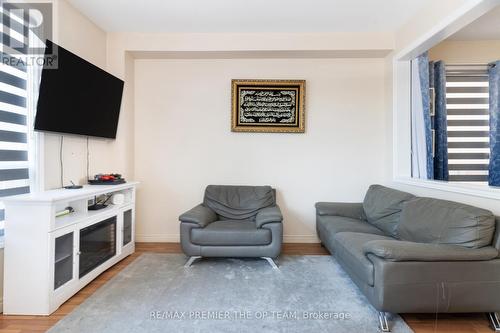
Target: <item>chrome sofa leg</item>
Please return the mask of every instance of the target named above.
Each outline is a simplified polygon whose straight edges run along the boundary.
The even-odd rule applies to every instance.
[[[201,256],[191,256],[187,261],[184,266],[185,268],[189,268],[193,263],[196,260],[201,258]]]
[[[390,330],[387,319],[387,315],[386,312],[382,312],[380,311],[378,315],[379,323],[379,327],[382,332],[390,332]]]
[[[497,312],[489,312],[488,315],[492,329],[496,332],[500,332],[500,319]]]
[[[279,269],[279,268],[273,259],[269,257],[261,257],[261,258],[266,260],[272,267],[274,269]]]

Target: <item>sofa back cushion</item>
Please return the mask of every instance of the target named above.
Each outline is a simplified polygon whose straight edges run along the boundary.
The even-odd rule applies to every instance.
[[[495,230],[493,238],[493,242],[492,244],[498,251],[499,249],[499,258],[500,256],[500,216],[496,216],[496,221]]]
[[[366,193],[363,204],[363,208],[368,222],[392,236],[396,236],[396,231],[400,218],[401,211],[405,203],[410,200],[416,197],[412,194],[396,190],[379,185],[371,185]]]
[[[217,185],[208,185],[205,191],[204,205],[212,209],[218,215],[221,220],[245,220],[254,219],[259,210],[266,207],[272,206],[276,204],[275,195],[275,191],[269,186],[239,186]]]
[[[459,203],[431,198],[416,198],[406,203],[401,215],[401,221],[397,229],[397,236],[402,240],[425,243],[458,245],[471,248],[479,248],[484,246],[491,245],[495,228],[495,217],[490,211],[475,207]]]

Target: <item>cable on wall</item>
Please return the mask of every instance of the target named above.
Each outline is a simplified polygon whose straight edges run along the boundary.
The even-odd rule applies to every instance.
[[[65,136],[61,135],[60,144],[60,177],[61,187],[64,187],[64,173],[63,156],[63,149],[64,137]]]

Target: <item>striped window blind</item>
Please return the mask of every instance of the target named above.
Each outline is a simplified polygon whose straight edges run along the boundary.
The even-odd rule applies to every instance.
[[[446,74],[447,125],[448,143],[448,153],[449,181],[462,182],[487,183],[488,179],[489,149],[489,95],[487,65],[446,65]]]
[[[0,81],[0,197],[22,194],[30,191],[28,152],[29,119],[28,114],[28,68],[21,62],[5,61],[9,59],[21,59],[26,52],[26,45],[28,30],[21,19],[12,13],[2,12],[1,32],[2,36],[1,44]],[[4,205],[0,202],[0,236],[3,235]]]

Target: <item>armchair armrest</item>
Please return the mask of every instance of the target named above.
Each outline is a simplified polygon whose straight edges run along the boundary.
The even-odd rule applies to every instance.
[[[271,223],[282,222],[283,219],[281,211],[278,205],[274,205],[276,206],[267,207],[259,211],[256,216],[256,224],[257,228],[261,228],[264,224]]]
[[[182,222],[193,223],[197,224],[201,227],[204,227],[210,223],[217,220],[217,216],[215,212],[209,208],[201,204],[180,215],[179,220]]]
[[[324,216],[339,216],[365,220],[365,215],[362,203],[348,203],[326,202],[319,202],[315,204],[317,215]]]
[[[490,260],[495,259],[498,255],[498,250],[490,246],[476,249],[454,245],[421,243],[393,240],[374,240],[366,243],[363,247],[363,251],[365,255],[371,254],[390,261],[473,261]]]

